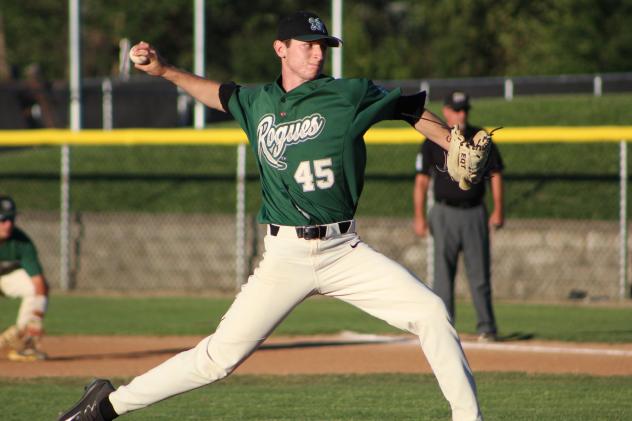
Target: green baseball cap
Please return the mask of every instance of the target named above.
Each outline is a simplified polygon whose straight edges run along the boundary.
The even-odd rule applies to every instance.
[[[8,196],[4,196],[0,195],[0,217],[7,218],[14,218],[17,212],[15,203],[12,198]]]

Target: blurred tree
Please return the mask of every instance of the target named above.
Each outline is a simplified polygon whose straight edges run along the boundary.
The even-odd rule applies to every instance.
[[[144,40],[159,46],[169,60],[178,64],[185,62],[191,69],[193,37],[193,0],[153,0],[142,2],[133,2],[122,0],[82,0],[82,69],[86,77],[104,76],[111,74],[113,68],[117,67],[119,42],[123,38],[128,38],[133,43]]]
[[[44,79],[62,79],[66,77],[68,40],[67,33],[67,1],[51,0],[32,0],[26,1],[0,0],[0,9],[3,13],[7,53],[7,60],[10,66],[20,69],[20,74],[30,63],[40,63]]]
[[[364,76],[376,79],[392,79],[629,71],[632,67],[632,2],[627,0],[508,0],[501,2],[490,0],[395,0],[348,1],[344,1],[344,72],[346,76]],[[84,77],[104,77],[118,67],[118,46],[121,38],[128,38],[133,42],[144,40],[154,43],[172,63],[191,70],[193,63],[193,0],[147,0],[143,2],[120,0],[82,0],[82,68]],[[206,0],[206,42],[208,75],[221,80],[233,79],[244,82],[259,82],[277,77],[278,67],[271,46],[278,16],[300,8],[317,11],[331,26],[330,1],[266,0],[253,1]],[[4,18],[7,64],[22,69],[32,62],[40,63],[45,79],[63,79],[67,77],[68,13],[66,0],[0,0],[0,9]]]
[[[606,69],[610,72],[632,71],[632,1],[626,1],[608,0],[599,3],[603,12],[603,20],[602,24],[603,42],[598,51],[599,69]]]
[[[0,8],[0,81],[5,81],[11,79],[11,70],[7,58],[7,54],[5,37],[4,24],[4,19]]]
[[[503,53],[502,57],[504,74],[512,75],[582,73],[622,71],[632,69],[632,31],[628,25],[632,16],[632,2],[625,0],[546,0],[535,2],[524,0],[508,0],[491,9]]]
[[[229,78],[237,81],[257,83],[273,80],[278,76],[280,70],[278,60],[272,48],[272,44],[276,36],[276,29],[279,17],[297,10],[312,10],[324,18],[331,32],[331,26],[330,11],[328,7],[328,2],[316,1],[281,0],[261,0],[256,2],[242,1],[233,2],[217,0],[216,3],[224,3],[223,7],[215,7],[216,12],[221,9],[222,13],[207,15],[207,19],[214,25],[221,25],[223,32],[215,35],[214,42],[220,44],[222,48],[219,55],[207,55],[210,61],[216,61],[216,65],[222,64],[222,68],[218,73],[225,79]],[[234,9],[230,13],[231,21],[226,23],[226,9]],[[212,42],[207,36],[207,45]]]

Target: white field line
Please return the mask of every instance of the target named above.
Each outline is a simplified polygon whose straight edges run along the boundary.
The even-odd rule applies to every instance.
[[[562,347],[553,345],[540,345],[514,344],[498,342],[492,343],[482,343],[467,341],[462,341],[462,345],[463,349],[493,351],[519,352],[532,353],[557,354],[593,355],[602,356],[632,357],[632,350],[614,349],[588,348],[577,346]],[[346,331],[338,335],[342,340],[351,341],[381,343],[407,343],[419,345],[417,338],[408,338],[369,334],[362,334],[354,332]]]
[[[589,348],[579,347],[565,347],[541,345],[527,345],[496,343],[485,343],[463,342],[462,345],[464,349],[480,350],[501,351],[536,353],[561,354],[592,355],[608,356],[627,357],[632,357],[632,350],[612,349]]]

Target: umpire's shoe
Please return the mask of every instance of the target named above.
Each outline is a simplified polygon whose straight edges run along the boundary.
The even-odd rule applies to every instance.
[[[58,421],[109,421],[117,417],[113,410],[109,401],[105,402],[111,392],[115,390],[109,380],[101,379],[95,379],[85,387],[85,393],[76,405],[59,417]],[[104,403],[107,408],[104,408]]]

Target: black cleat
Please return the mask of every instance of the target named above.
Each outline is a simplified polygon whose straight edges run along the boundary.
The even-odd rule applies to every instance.
[[[85,387],[85,393],[76,405],[59,417],[57,421],[110,421],[110,418],[106,419],[100,411],[99,404],[105,399],[115,390],[109,380],[101,379],[95,379]]]

